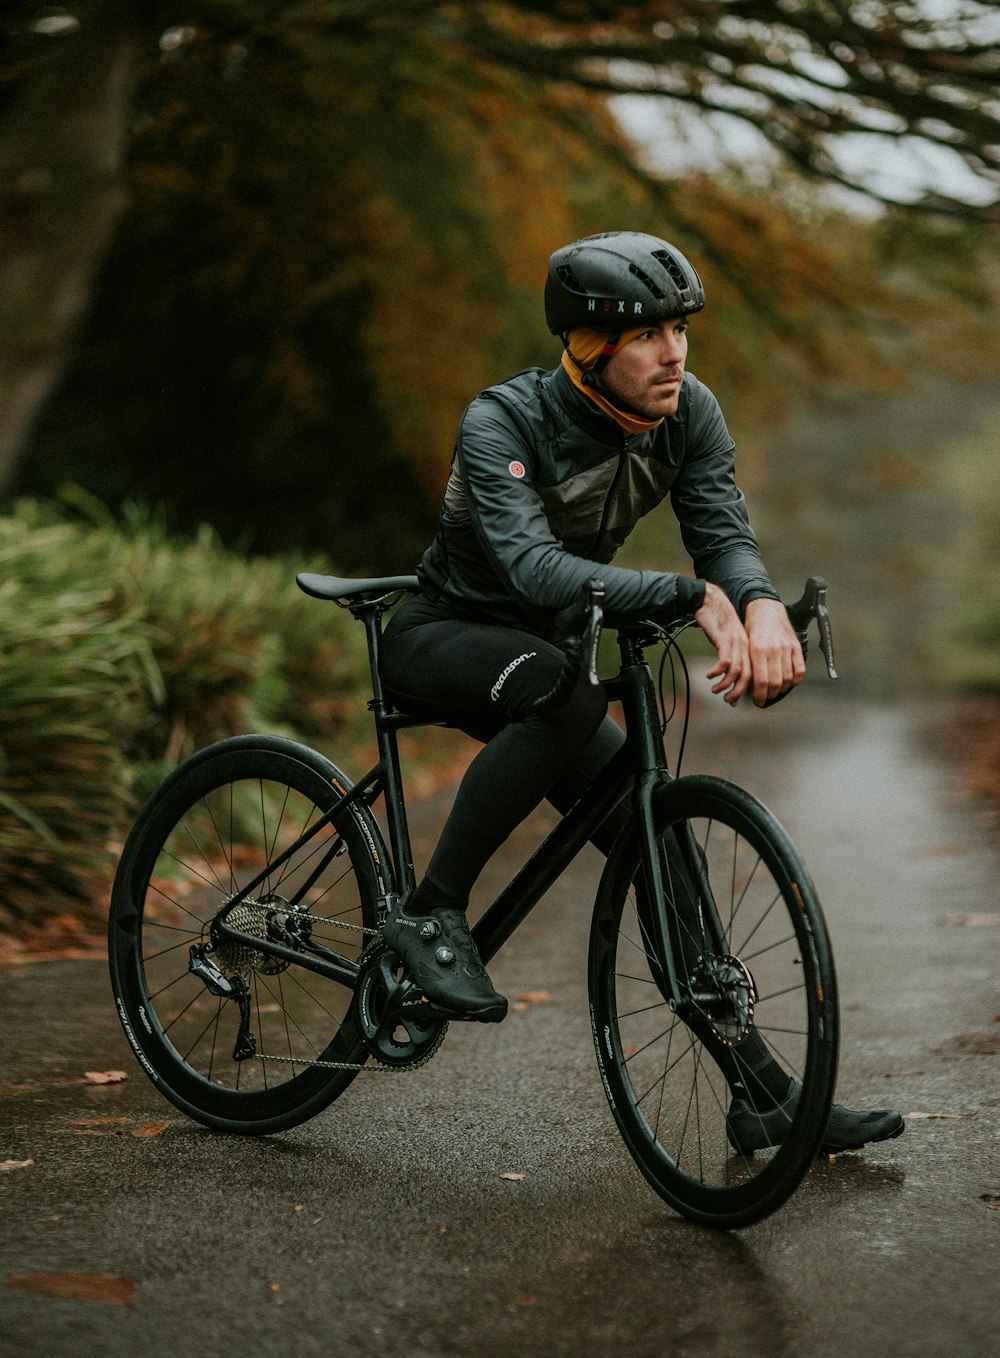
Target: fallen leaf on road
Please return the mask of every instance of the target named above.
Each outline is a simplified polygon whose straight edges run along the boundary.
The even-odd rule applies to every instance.
[[[146,1123],[140,1124],[133,1128],[131,1135],[137,1138],[148,1138],[162,1134],[168,1127],[168,1122],[159,1122],[157,1123]]]
[[[117,1083],[125,1081],[129,1078],[127,1072],[120,1070],[112,1070],[103,1072],[84,1071],[84,1079],[89,1082],[96,1084],[104,1084]]]
[[[523,1181],[526,1177],[526,1172],[521,1172],[509,1171],[507,1172],[502,1172],[499,1176],[500,1180],[515,1181]]]
[[[933,1049],[936,1054],[953,1055],[991,1055],[1000,1054],[1000,1033],[976,1033],[959,1035],[943,1046]]]
[[[9,1159],[0,1163],[0,1172],[6,1172],[29,1167],[35,1163],[34,1159],[18,1160]]]
[[[108,1305],[129,1306],[135,1304],[135,1283],[116,1275],[104,1274],[23,1274],[11,1276],[6,1279],[7,1286],[45,1297],[92,1302]]]
[[[547,991],[543,990],[537,990],[519,994],[515,996],[515,1000],[520,1003],[527,1004],[548,1002],[551,998],[551,994]]]
[[[519,1306],[526,1306],[533,1305],[536,1300],[535,1294],[527,1293],[522,1293],[517,1295],[516,1302]]]
[[[133,1119],[126,1117],[109,1117],[102,1117],[73,1119],[64,1127],[58,1130],[62,1132],[83,1135],[111,1135],[118,1134],[122,1127],[131,1123]]]

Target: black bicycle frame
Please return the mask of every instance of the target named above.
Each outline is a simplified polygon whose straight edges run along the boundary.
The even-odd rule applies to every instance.
[[[604,684],[610,698],[621,702],[625,717],[626,743],[531,856],[471,930],[484,964],[494,957],[630,789],[649,897],[656,905],[660,935],[672,942],[661,962],[672,994],[678,994],[673,959],[679,944],[676,921],[668,916],[664,902],[664,866],[661,848],[654,833],[653,800],[656,789],[671,780],[660,729],[654,683],[643,649],[656,639],[647,627],[619,630],[620,673]],[[416,886],[396,734],[402,728],[444,724],[393,710],[382,686],[379,664],[383,602],[357,603],[350,610],[365,626],[373,687],[372,710],[379,755],[376,765],[230,901],[215,923],[220,935],[351,985],[357,977],[358,964],[317,947],[311,955],[277,942],[245,934],[226,923],[228,915],[339,814],[359,802],[369,806],[384,794],[395,899]],[[295,905],[337,848],[333,845],[316,871],[287,904]],[[394,903],[391,895],[381,903],[384,911]]]

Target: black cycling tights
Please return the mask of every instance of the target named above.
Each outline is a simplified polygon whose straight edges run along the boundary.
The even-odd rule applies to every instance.
[[[534,700],[551,689],[562,667],[563,652],[530,633],[496,625],[471,623],[424,599],[414,597],[396,613],[385,631],[381,675],[393,702],[403,710],[457,727],[485,743],[461,782],[425,878],[437,891],[463,904],[487,861],[544,797],[562,812],[567,811],[622,745],[624,733],[607,715],[605,690],[581,679],[563,708],[541,717],[529,714]],[[789,1081],[755,1031],[736,1051],[700,1033],[735,1095],[768,1101],[785,1097]],[[627,819],[627,806],[618,807],[594,835],[594,844],[606,855]]]
[[[487,861],[545,796],[561,811],[567,810],[619,748],[625,736],[607,715],[605,690],[581,679],[563,707],[542,717],[530,714],[535,699],[552,689],[565,657],[557,647],[529,633],[507,627],[464,621],[438,605],[417,597],[397,611],[385,632],[381,670],[383,681],[397,707],[450,724],[485,742],[465,774],[427,870],[427,878],[445,894],[465,901]],[[624,819],[624,810],[597,838],[606,853]]]

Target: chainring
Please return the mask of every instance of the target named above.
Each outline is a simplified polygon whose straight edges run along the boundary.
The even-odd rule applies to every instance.
[[[377,942],[362,955],[353,1003],[366,1048],[375,1059],[388,1067],[403,1068],[424,1062],[431,1057],[443,1041],[448,1025],[447,1020],[419,1013],[423,1005],[420,992],[408,978],[397,954],[384,943]]]

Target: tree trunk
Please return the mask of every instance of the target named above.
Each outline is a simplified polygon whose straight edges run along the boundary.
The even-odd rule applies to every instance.
[[[10,486],[33,421],[62,371],[64,358],[89,301],[94,283],[126,201],[122,170],[127,146],[132,100],[153,35],[138,31],[129,0],[94,0],[73,7],[80,23],[75,32],[47,39],[58,45],[28,77],[0,125],[0,491]]]

